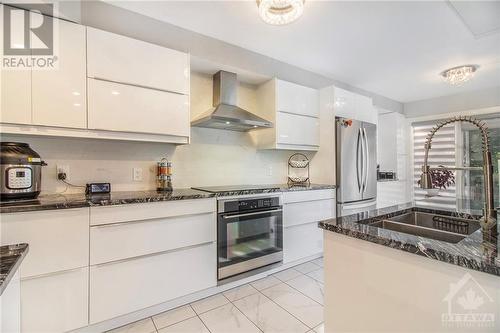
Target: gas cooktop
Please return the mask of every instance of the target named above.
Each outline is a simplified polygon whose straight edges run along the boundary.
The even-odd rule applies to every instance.
[[[192,189],[203,191],[211,193],[235,192],[240,191],[248,191],[257,190],[255,191],[264,190],[279,190],[281,186],[277,185],[231,185],[227,186],[222,186],[200,187],[192,187]]]

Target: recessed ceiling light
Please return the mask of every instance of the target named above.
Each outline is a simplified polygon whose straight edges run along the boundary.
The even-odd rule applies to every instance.
[[[450,84],[457,86],[459,86],[468,81],[472,78],[479,67],[478,65],[463,65],[455,67],[446,70],[440,73],[444,80]]]
[[[228,121],[224,122],[228,125],[231,123]]]
[[[276,25],[283,25],[288,24],[298,19],[303,13],[304,5],[305,0],[257,0],[258,10],[259,8],[259,14],[263,21],[269,24]]]

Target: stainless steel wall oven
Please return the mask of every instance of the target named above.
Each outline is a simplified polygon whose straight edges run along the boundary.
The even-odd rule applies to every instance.
[[[279,262],[283,260],[283,219],[281,199],[280,195],[273,196],[269,195],[264,197],[236,198],[218,200],[218,279],[221,280],[232,276]]]

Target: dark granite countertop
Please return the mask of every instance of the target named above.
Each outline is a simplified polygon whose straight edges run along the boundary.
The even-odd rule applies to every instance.
[[[421,207],[411,203],[401,205],[388,207],[319,222],[319,227],[340,234],[407,252],[423,256],[428,258],[495,275],[500,276],[500,259],[499,252],[500,240],[499,236],[489,237],[483,236],[481,228],[456,243],[451,243],[376,227],[368,224],[413,211],[417,211],[478,220],[479,216],[443,210],[438,210]]]
[[[285,192],[306,191],[328,189],[336,189],[335,185],[322,184],[298,185],[293,186],[286,184],[265,184],[263,185],[249,185],[241,186],[241,188],[237,188],[240,186],[221,186],[207,187],[203,188],[214,192],[217,197],[226,196],[251,195],[254,194],[268,193]]]
[[[200,199],[218,196],[223,196],[266,193],[278,192],[301,191],[325,189],[335,189],[333,185],[312,184],[308,186],[289,186],[285,184],[278,184],[274,185],[260,185],[255,189],[249,189],[253,186],[249,186],[247,189],[236,191],[228,191],[220,193],[213,193],[192,189],[175,189],[171,192],[145,191],[130,191],[112,192],[111,194],[95,195],[88,197],[83,194],[55,194],[41,195],[37,199],[33,200],[5,201],[0,203],[0,213],[11,213],[33,211],[76,208],[98,206],[103,206],[166,201],[179,200]]]
[[[88,197],[83,194],[57,194],[42,195],[34,200],[0,202],[0,213],[9,213],[46,210],[63,209],[97,206],[102,206],[126,204],[156,202],[177,200],[200,199],[214,197],[214,194],[190,189],[175,189],[170,192],[146,191],[129,191],[113,192],[109,194],[95,195]]]
[[[7,286],[18,269],[21,263],[25,257],[28,252],[29,247],[28,244],[16,244],[12,245],[0,246],[0,295],[2,295]]]

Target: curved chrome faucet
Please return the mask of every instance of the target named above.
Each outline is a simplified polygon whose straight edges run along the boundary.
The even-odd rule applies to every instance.
[[[494,207],[493,176],[493,168],[491,160],[491,153],[489,143],[489,136],[488,129],[485,123],[472,117],[466,116],[458,116],[442,121],[435,125],[431,131],[427,136],[425,146],[424,164],[422,167],[422,173],[420,181],[421,188],[426,189],[432,188],[432,182],[431,169],[428,164],[428,155],[431,148],[432,140],[437,131],[447,125],[456,122],[466,122],[475,125],[481,131],[482,137],[483,167],[482,166],[484,181],[484,195],[485,201],[484,210],[484,214],[480,221],[483,231],[497,233],[497,213]],[[459,170],[478,169],[465,167],[459,168],[447,168],[441,167],[450,170]]]

